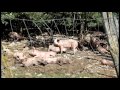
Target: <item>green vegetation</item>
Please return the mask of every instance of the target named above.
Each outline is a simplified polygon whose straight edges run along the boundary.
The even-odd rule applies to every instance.
[[[6,26],[10,24],[10,21],[8,20],[12,20],[12,24],[15,25],[16,25],[19,27],[16,27],[16,29],[20,29],[20,27],[19,26],[20,26],[24,27],[22,22],[19,21],[18,23],[18,19],[16,22],[16,18],[21,19],[26,19],[36,21],[41,21],[41,19],[46,20],[53,19],[57,19],[68,18],[65,21],[65,22],[62,20],[57,20],[55,21],[57,25],[66,25],[66,28],[72,27],[73,25],[73,20],[75,14],[75,18],[78,19],[87,19],[85,20],[93,19],[97,19],[94,21],[90,21],[90,27],[91,25],[95,25],[98,23],[101,23],[101,13],[99,12],[2,12],[1,14],[1,18],[2,24]],[[32,23],[31,25],[31,22],[27,22],[30,24],[27,24],[32,26],[30,27],[34,27],[36,26]],[[40,25],[39,26],[43,25],[43,22],[41,22],[36,24]],[[48,24],[51,22],[49,21],[45,22]],[[78,21],[74,21],[76,23],[80,22]],[[95,22],[96,24],[94,24]],[[19,25],[18,24],[19,22]]]
[[[35,26],[37,25],[38,26],[43,30],[46,30],[44,29],[48,28],[45,24],[46,23],[50,28],[52,28],[53,31],[56,27],[53,21],[50,20],[55,19],[62,19],[60,20],[55,20],[56,25],[58,26],[59,30],[64,30],[66,28],[68,30],[73,30],[73,25],[75,30],[80,30],[82,25],[84,26],[84,29],[86,29],[86,27],[94,27],[103,26],[103,21],[102,17],[101,12],[1,12],[1,22],[4,27],[3,29],[5,30],[9,30],[9,31],[11,30],[10,21],[11,19],[11,25],[12,23],[13,32],[14,30],[20,32],[22,32],[19,30],[23,29],[22,30],[26,29],[24,23],[23,24],[23,19],[25,19],[25,22],[27,26],[27,28],[38,28]],[[118,16],[118,13],[116,12],[113,13]],[[43,21],[41,20],[45,20],[45,22]],[[81,23],[84,22],[84,24]],[[64,32],[62,31],[61,31],[59,32]],[[76,20],[73,19],[78,19]],[[36,23],[36,25],[34,24]]]
[[[12,70],[9,68],[8,60],[7,62],[8,59],[6,55],[2,55],[2,59],[3,65],[6,69],[4,71],[4,77],[7,78],[12,78],[13,76]]]

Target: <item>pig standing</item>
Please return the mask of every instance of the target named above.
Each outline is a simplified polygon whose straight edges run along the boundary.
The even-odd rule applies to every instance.
[[[49,45],[48,51],[53,51],[57,53],[61,52],[60,51],[60,48],[53,45]],[[65,48],[63,48],[63,52],[66,52],[67,49]]]
[[[63,49],[64,48],[69,48],[73,49],[74,55],[76,51],[78,46],[78,42],[75,40],[71,39],[63,40],[55,39],[54,41],[54,45],[60,48],[60,51],[62,55]]]

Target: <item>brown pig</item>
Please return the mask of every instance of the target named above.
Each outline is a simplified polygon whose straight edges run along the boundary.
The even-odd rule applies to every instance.
[[[106,49],[99,45],[97,45],[97,49],[100,53],[105,54],[105,53],[109,54],[111,53],[106,50]]]
[[[103,49],[104,48],[108,51],[110,51],[110,46],[108,44],[104,44],[106,45],[103,45]]]
[[[49,45],[48,51],[53,51],[57,53],[61,52],[60,51],[60,48],[53,45]],[[67,49],[65,48],[63,48],[63,52],[66,52]]]
[[[74,53],[74,55],[76,51],[78,46],[78,42],[76,40],[70,39],[63,40],[55,39],[54,41],[54,45],[60,48],[60,51],[62,55],[63,49],[64,48],[69,48],[73,49]]]
[[[92,35],[95,36],[104,36],[106,35],[102,32],[98,31],[94,31]]]
[[[91,44],[93,48],[97,48],[95,47],[100,44],[99,39],[96,37],[91,37]]]
[[[21,36],[16,32],[11,32],[8,34],[10,38],[18,40],[22,40],[26,38]]]
[[[87,34],[84,38],[86,42],[90,43],[91,38],[91,34]]]

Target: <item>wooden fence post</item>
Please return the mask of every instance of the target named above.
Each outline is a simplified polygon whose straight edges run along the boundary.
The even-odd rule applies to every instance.
[[[113,19],[113,17],[112,12],[102,12],[102,14],[104,21],[103,19],[104,23],[106,32],[108,37],[108,41],[110,46],[110,51],[113,58],[113,60],[115,67],[117,75],[118,77],[119,75],[119,46],[118,39],[116,33],[117,29],[116,31],[115,25]]]

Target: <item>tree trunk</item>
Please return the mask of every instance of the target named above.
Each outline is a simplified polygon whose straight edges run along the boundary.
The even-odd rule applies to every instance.
[[[115,25],[116,33],[119,40],[119,25],[118,20],[116,16],[117,15],[113,15],[113,17]]]
[[[82,40],[83,38],[84,25],[84,23],[82,19],[83,19],[80,14],[80,21],[81,23],[80,28],[80,32],[78,36],[79,40]]]
[[[118,30],[114,30],[116,29],[115,26],[113,19],[113,17],[112,12],[108,12],[107,14],[107,12],[103,12],[102,14],[104,21],[105,28],[107,36],[108,36],[108,41],[110,45],[110,51],[113,58],[113,60],[115,67],[117,75],[118,77],[119,75],[119,46],[117,37],[116,32]]]

